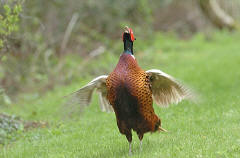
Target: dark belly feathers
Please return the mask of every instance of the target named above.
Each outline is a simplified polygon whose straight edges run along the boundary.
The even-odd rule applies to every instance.
[[[141,115],[139,112],[139,107],[137,97],[133,96],[130,92],[127,86],[122,84],[123,85],[119,85],[116,89],[116,97],[114,103],[114,108],[118,119],[119,119],[125,122],[128,127],[131,128],[136,129],[137,123],[141,121]]]

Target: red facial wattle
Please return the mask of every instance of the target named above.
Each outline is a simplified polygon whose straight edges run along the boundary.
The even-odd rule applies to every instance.
[[[129,31],[132,43],[134,40],[135,40],[133,32],[131,28],[129,28]]]

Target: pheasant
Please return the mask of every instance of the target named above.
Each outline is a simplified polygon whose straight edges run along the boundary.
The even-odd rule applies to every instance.
[[[160,106],[167,106],[171,103],[177,103],[184,99],[190,98],[191,94],[190,90],[182,85],[175,79],[169,75],[161,71],[162,70],[153,69],[146,71],[140,68],[133,54],[133,43],[135,39],[131,28],[125,27],[125,30],[122,35],[122,39],[124,44],[124,50],[115,69],[108,75],[103,75],[94,79],[85,86],[75,92],[77,94],[80,105],[89,105],[91,100],[92,93],[96,89],[99,94],[100,102],[100,106],[102,110],[107,112],[113,110],[115,113],[118,127],[121,134],[125,135],[129,143],[129,153],[131,156],[132,150],[131,144],[132,140],[132,130],[136,132],[140,141],[140,148],[142,151],[142,140],[145,133],[149,132],[166,131],[161,125],[161,120],[155,113],[153,107],[153,100]]]

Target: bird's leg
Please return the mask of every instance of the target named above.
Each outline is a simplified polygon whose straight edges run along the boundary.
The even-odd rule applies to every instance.
[[[129,133],[125,135],[127,136],[126,137],[129,143],[129,154],[131,157],[132,153],[132,135],[133,134]]]
[[[129,154],[131,157],[132,153],[132,142],[129,142]]]
[[[142,151],[142,140],[140,140],[140,151]]]
[[[142,144],[143,134],[142,133],[138,133],[138,135],[140,142],[140,151],[142,151]]]

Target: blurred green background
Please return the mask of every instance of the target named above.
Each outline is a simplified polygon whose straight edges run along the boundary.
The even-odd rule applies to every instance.
[[[240,38],[239,26],[240,18],[240,0],[118,0],[37,0],[33,1],[21,0],[0,0],[0,132],[1,156],[6,157],[56,157],[63,157],[67,156],[76,157],[127,157],[127,145],[124,139],[119,133],[116,127],[114,115],[100,113],[96,95],[93,100],[92,106],[85,109],[86,113],[81,114],[78,106],[65,107],[66,100],[62,97],[78,89],[93,78],[100,75],[109,74],[117,63],[119,56],[123,52],[122,35],[123,27],[127,25],[132,28],[137,39],[134,44],[135,55],[141,67],[146,70],[153,68],[160,69],[182,80],[195,89],[203,99],[199,106],[184,102],[180,105],[164,109],[156,108],[157,113],[163,118],[163,122],[172,133],[162,137],[147,135],[145,146],[146,150],[135,156],[152,157],[159,155],[166,157],[213,157],[238,157],[240,152],[239,128],[240,122],[239,94]],[[90,134],[92,130],[107,119],[108,129],[103,128],[97,129],[98,137],[104,137],[104,143],[97,139],[95,134]],[[93,142],[97,144],[102,143],[102,147],[91,152],[86,146],[92,147]],[[108,142],[107,137],[114,139],[123,147],[120,151],[114,141]],[[167,145],[159,142],[153,140],[166,141]],[[162,150],[158,151],[156,146],[161,146]],[[76,133],[73,139],[71,130]],[[67,145],[62,148],[59,142]],[[154,146],[146,147],[153,142]],[[77,137],[80,142],[74,142]],[[187,124],[181,124],[184,120]],[[185,140],[186,136],[190,140]],[[103,149],[106,153],[102,154]]]

